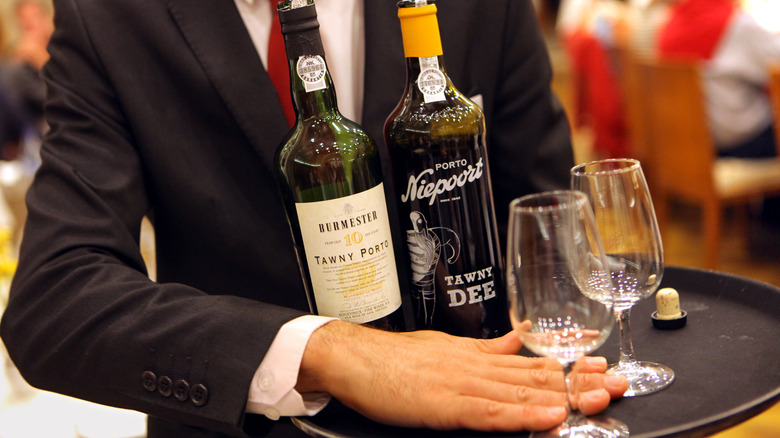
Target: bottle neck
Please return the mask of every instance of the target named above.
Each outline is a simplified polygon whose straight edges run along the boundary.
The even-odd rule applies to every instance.
[[[442,57],[443,53],[439,29],[436,14],[437,10],[436,5],[432,4],[419,5],[421,2],[404,1],[399,4],[398,15],[400,21],[405,55],[408,58]]]
[[[279,12],[281,27],[284,38],[290,76],[291,91],[294,105],[299,121],[315,116],[337,115],[338,111],[335,89],[325,59],[325,54],[319,30],[319,24],[316,17],[316,11],[313,5]]]
[[[430,69],[435,69],[440,71],[446,75],[446,69],[444,60],[444,56],[425,57],[410,57],[406,58],[407,73],[411,75],[409,79],[413,81],[417,80],[417,77],[422,71]]]
[[[435,56],[433,57],[406,58],[407,74],[406,94],[410,94],[412,99],[421,99],[428,103],[445,100],[445,93],[446,89],[451,87],[451,82],[446,72],[443,56]]]
[[[294,107],[299,116],[299,120],[316,116],[337,115],[338,111],[337,100],[333,84],[323,54],[313,54],[311,55],[303,55],[296,59],[288,59],[290,71],[291,89]]]
[[[407,92],[417,96],[422,95],[426,103],[445,100],[444,90],[451,85],[446,73],[439,29],[436,14],[437,10],[436,5],[424,0],[404,0],[399,3],[398,16],[400,20],[407,66]]]

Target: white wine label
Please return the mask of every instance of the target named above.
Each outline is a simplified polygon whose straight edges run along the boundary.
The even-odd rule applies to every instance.
[[[305,89],[308,92],[324,89],[326,88],[325,76],[326,70],[326,64],[323,58],[319,55],[311,56],[308,55],[299,57],[296,66],[296,71],[300,79],[303,81]]]
[[[445,75],[440,71],[437,57],[422,57],[417,59],[420,63],[421,71],[417,79],[417,84],[418,88],[423,94],[425,103],[437,102],[445,100],[444,91],[447,85]]]
[[[383,184],[358,194],[332,200],[296,204],[306,257],[318,313],[357,323],[366,323],[388,315],[401,306],[400,291]]]

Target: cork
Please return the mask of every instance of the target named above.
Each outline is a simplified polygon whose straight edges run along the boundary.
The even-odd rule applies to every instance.
[[[658,291],[656,295],[657,317],[661,319],[675,319],[681,317],[682,315],[680,308],[679,295],[675,289],[667,287]]]
[[[659,290],[656,294],[656,302],[657,310],[651,316],[654,327],[660,329],[665,330],[682,328],[686,324],[687,318],[687,312],[681,309],[679,295],[677,291],[673,288],[667,287]]]

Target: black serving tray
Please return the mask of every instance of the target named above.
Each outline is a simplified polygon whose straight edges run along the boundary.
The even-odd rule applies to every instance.
[[[657,393],[614,401],[603,414],[628,424],[632,438],[647,437],[702,437],[726,429],[767,409],[780,400],[780,288],[745,278],[719,272],[677,267],[666,267],[660,287],[673,287],[679,291],[681,306],[688,313],[686,326],[677,330],[658,330],[653,327],[651,315],[655,308],[654,298],[641,301],[631,310],[631,327],[637,360],[661,362],[675,370],[676,377],[671,386]],[[527,437],[528,432],[490,433],[462,430],[444,432],[388,426],[371,421],[334,400],[322,412],[312,417],[293,418],[294,424],[311,436],[348,438],[419,437],[476,438],[499,437]],[[594,354],[605,356],[612,363],[618,359],[618,335],[616,327],[605,345]]]

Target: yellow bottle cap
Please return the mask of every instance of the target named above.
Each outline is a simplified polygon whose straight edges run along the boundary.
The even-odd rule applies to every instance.
[[[430,57],[443,55],[437,17],[436,18],[437,9],[435,4],[418,7],[402,8],[398,8],[398,16],[400,20],[403,39],[404,50],[406,58],[413,57]]]

